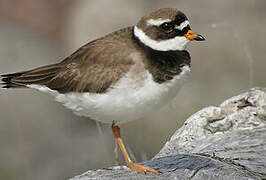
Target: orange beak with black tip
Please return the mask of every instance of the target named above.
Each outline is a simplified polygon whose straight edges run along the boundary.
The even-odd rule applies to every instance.
[[[198,41],[204,41],[205,39],[203,36],[195,33],[191,30],[187,30],[189,31],[184,35],[188,40],[193,41],[193,40]]]

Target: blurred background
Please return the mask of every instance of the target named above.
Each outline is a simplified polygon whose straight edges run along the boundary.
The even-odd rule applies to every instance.
[[[254,86],[265,86],[266,48],[265,36],[266,28],[266,0],[222,0],[203,0],[199,1],[191,0],[182,1],[178,0],[137,0],[131,1],[117,0],[0,0],[0,74],[30,69],[42,65],[58,62],[84,44],[108,33],[124,27],[134,25],[142,16],[155,9],[166,7],[175,7],[184,12],[189,18],[193,31],[203,35],[208,39],[204,42],[192,42],[188,48],[192,58],[192,74],[190,79],[170,106],[152,114],[151,117],[137,121],[121,126],[121,132],[124,140],[137,161],[144,161],[151,158],[161,149],[164,144],[189,116],[204,107],[212,105],[217,105],[227,98],[245,91]],[[41,180],[53,180],[69,178],[93,168],[108,167],[114,164],[113,151],[115,146],[110,127],[106,125],[101,125],[104,139],[100,137],[95,121],[73,115],[71,111],[65,109],[51,97],[34,90],[24,89],[16,89],[14,90],[0,90],[0,179]],[[120,155],[120,163],[124,163]]]

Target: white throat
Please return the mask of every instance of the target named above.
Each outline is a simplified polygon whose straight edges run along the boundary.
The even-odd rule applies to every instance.
[[[166,40],[157,41],[152,39],[148,36],[140,29],[136,26],[134,28],[134,34],[142,43],[151,48],[155,50],[162,51],[168,51],[173,50],[171,51],[179,50],[181,51],[186,49],[188,43],[190,42],[186,37],[182,36],[178,36],[174,38]]]

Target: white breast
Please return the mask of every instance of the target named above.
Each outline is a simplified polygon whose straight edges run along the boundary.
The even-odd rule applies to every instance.
[[[146,116],[162,107],[173,99],[177,94],[177,93],[190,73],[190,69],[188,66],[184,66],[181,73],[173,79],[165,83],[159,84],[153,81],[152,75],[146,70],[142,79],[137,81],[133,78],[131,78],[130,72],[127,74],[113,86],[110,90],[103,94],[85,93],[73,93],[61,94],[58,92],[42,86],[36,85],[31,85],[28,87],[37,89],[44,92],[48,92],[54,96],[58,102],[61,102],[65,106],[73,111],[77,115],[90,117],[98,121],[105,123],[111,123],[114,121],[119,124],[139,119]]]

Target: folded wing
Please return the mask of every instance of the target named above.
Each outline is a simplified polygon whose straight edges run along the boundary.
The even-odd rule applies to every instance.
[[[131,63],[132,65],[132,59],[126,57],[129,54],[128,49],[124,42],[126,40],[121,40],[115,37],[117,39],[110,39],[115,36],[109,36],[97,40],[87,44],[59,63],[40,67],[32,70],[9,74],[1,75],[3,88],[11,88],[28,87],[28,85],[40,85],[45,86],[53,90],[57,90],[61,93],[80,92],[103,93],[113,84],[119,80],[125,72],[126,73],[129,69]],[[123,29],[124,33],[129,33],[130,29]],[[121,47],[117,45],[121,43]],[[120,50],[124,47],[124,50]]]

